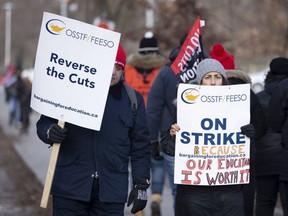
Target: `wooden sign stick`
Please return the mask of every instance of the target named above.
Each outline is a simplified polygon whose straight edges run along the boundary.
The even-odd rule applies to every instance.
[[[47,208],[47,206],[49,199],[51,187],[54,175],[56,164],[60,148],[60,143],[54,143],[52,147],[52,150],[49,163],[48,169],[47,173],[44,187],[43,191],[42,196],[40,207],[45,208]],[[64,128],[65,122],[59,120],[58,123],[59,126],[63,128]]]

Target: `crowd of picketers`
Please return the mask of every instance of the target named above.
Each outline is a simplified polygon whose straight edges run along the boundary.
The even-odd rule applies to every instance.
[[[241,186],[240,190],[243,195],[243,199],[234,200],[236,196],[232,195],[223,199],[228,202],[221,202],[221,196],[225,196],[225,187],[217,191],[214,186],[210,190],[195,186],[177,186],[173,183],[174,167],[174,155],[175,147],[161,145],[159,137],[163,136],[171,125],[176,122],[175,113],[175,102],[177,85],[178,81],[171,71],[170,66],[177,56],[185,38],[181,39],[179,46],[172,50],[168,59],[164,62],[155,37],[151,33],[147,34],[140,40],[138,52],[128,56],[124,73],[125,81],[142,94],[145,102],[151,143],[151,198],[151,216],[161,216],[161,202],[165,201],[163,194],[166,172],[170,183],[174,203],[175,215],[179,216],[196,215],[218,215],[273,216],[277,203],[281,201],[281,207],[285,216],[288,215],[287,188],[287,157],[288,147],[281,133],[280,122],[283,126],[286,119],[284,114],[286,107],[279,104],[278,109],[284,109],[284,111],[269,112],[269,102],[272,95],[279,94],[276,90],[279,84],[288,77],[288,58],[282,56],[271,59],[264,83],[264,91],[255,93],[251,89],[251,124],[255,130],[251,139],[250,173],[251,177],[248,185]],[[226,72],[219,73],[231,84],[243,84],[248,83],[252,85],[252,80],[248,73],[238,69],[234,56],[225,49],[223,45],[218,43],[212,46],[206,58],[214,59],[221,63]],[[283,119],[278,121],[278,132],[270,124],[275,115],[281,114]],[[204,68],[213,67],[213,62],[206,61]],[[238,188],[232,189],[228,186],[226,190],[236,194]],[[282,92],[282,104],[286,104],[288,100]],[[144,215],[144,211],[140,211],[136,215]],[[218,67],[214,66],[213,70],[217,71]]]
[[[54,215],[94,215],[109,215],[122,215],[128,197],[128,205],[132,205],[131,212],[136,215],[144,215],[144,209],[147,203],[147,190],[150,186],[151,194],[151,216],[161,216],[161,202],[166,201],[163,196],[164,184],[167,174],[170,183],[173,202],[171,215],[182,216],[209,215],[226,216],[273,216],[279,195],[284,215],[288,216],[288,154],[288,59],[284,57],[277,57],[271,60],[266,77],[264,90],[256,94],[251,89],[251,97],[250,108],[251,120],[249,124],[242,127],[240,132],[251,139],[250,172],[250,183],[246,185],[209,186],[179,185],[174,184],[174,171],[175,139],[166,145],[160,142],[161,138],[168,134],[173,137],[180,127],[176,124],[176,103],[178,80],[170,66],[178,55],[184,40],[181,39],[179,46],[172,50],[168,58],[162,55],[159,49],[157,41],[152,32],[148,32],[140,41],[138,51],[128,56],[126,61],[126,52],[120,43],[118,48],[102,124],[100,131],[94,131],[67,123],[64,128],[60,127],[55,119],[42,115],[36,124],[38,137],[46,144],[61,143],[61,147],[52,187],[53,205]],[[200,85],[230,85],[252,83],[248,73],[237,69],[233,56],[220,44],[215,44],[207,56],[198,65],[196,83]],[[21,134],[28,132],[29,122],[31,91],[32,81],[22,76],[19,67],[8,66],[1,80],[5,90],[6,101],[9,108],[9,124],[18,128]],[[137,92],[138,108],[135,120],[132,115],[127,114],[127,110],[131,109],[129,99],[125,92],[124,82],[133,87]],[[132,189],[128,195],[128,162],[130,158],[132,163]],[[132,142],[130,127],[135,127]]]

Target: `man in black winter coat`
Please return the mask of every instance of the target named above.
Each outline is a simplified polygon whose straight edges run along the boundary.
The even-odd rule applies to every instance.
[[[281,164],[281,155],[282,151],[281,140],[281,133],[272,132],[267,120],[268,131],[260,140],[256,141],[256,182],[257,186],[256,205],[256,216],[273,216],[275,207],[277,202],[278,192],[280,192],[281,203],[284,212],[284,216],[288,214],[287,207],[287,201],[284,196],[283,185],[279,179],[280,170]],[[266,76],[264,90],[256,94],[259,99],[265,112],[266,117],[268,120],[268,105],[271,97],[281,81],[288,77],[288,69],[284,70],[283,66],[288,66],[288,59],[279,57],[272,60],[270,64],[270,69]]]
[[[255,159],[256,155],[255,155],[258,150],[256,146],[255,142],[265,135],[267,130],[265,114],[261,104],[258,99],[254,92],[251,89],[250,94],[250,122],[255,128],[255,138],[251,139],[250,148],[250,183],[243,186],[244,200],[244,206],[245,216],[254,216],[254,201],[256,186],[256,180],[255,169],[257,169],[257,166],[255,166]],[[239,70],[227,70],[226,72],[229,83],[233,85],[236,84],[244,84],[251,83],[251,79],[247,73],[243,71]]]
[[[285,189],[285,196],[288,197],[288,78],[287,78],[281,82],[269,101],[268,110],[268,115],[269,123],[273,131],[281,133],[282,154],[280,172],[280,181],[283,181]],[[284,73],[288,71],[288,63],[281,65],[281,69]]]
[[[151,159],[149,136],[146,119],[146,114],[144,102],[142,95],[135,91],[137,99],[137,107],[136,114],[133,113],[128,93],[126,92],[122,77],[126,61],[126,55],[123,48],[120,44],[117,54],[111,79],[110,86],[100,130],[97,131],[81,127],[70,123],[66,123],[64,128],[60,127],[55,119],[42,115],[37,123],[37,133],[39,138],[45,143],[52,145],[55,143],[60,143],[60,149],[51,191],[53,204],[53,216],[77,216],[99,215],[124,216],[124,208],[128,198],[128,207],[132,204],[131,212],[134,214],[144,209],[147,203],[147,190],[149,186],[150,170],[150,157]],[[133,182],[133,187],[128,197],[129,176],[129,162],[131,162],[131,175]]]

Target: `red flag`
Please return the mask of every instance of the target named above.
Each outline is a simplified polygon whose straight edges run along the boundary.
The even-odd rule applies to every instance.
[[[174,72],[178,78],[180,83],[187,83],[192,81],[196,79],[196,70],[199,62],[203,59],[204,55],[202,47],[202,35],[200,23],[200,17],[198,17],[196,21],[191,28],[176,58],[172,64],[171,67]]]

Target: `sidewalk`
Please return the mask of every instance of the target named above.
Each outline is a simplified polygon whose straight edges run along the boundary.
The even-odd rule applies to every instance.
[[[0,216],[16,216],[20,215],[23,216],[47,216],[51,215],[51,207],[50,205],[45,209],[40,208],[40,203],[43,187],[36,176],[34,172],[30,169],[19,155],[15,148],[15,145],[24,141],[24,137],[20,137],[16,129],[8,126],[8,112],[5,101],[2,87],[0,87],[0,111],[1,109],[0,118]]]

